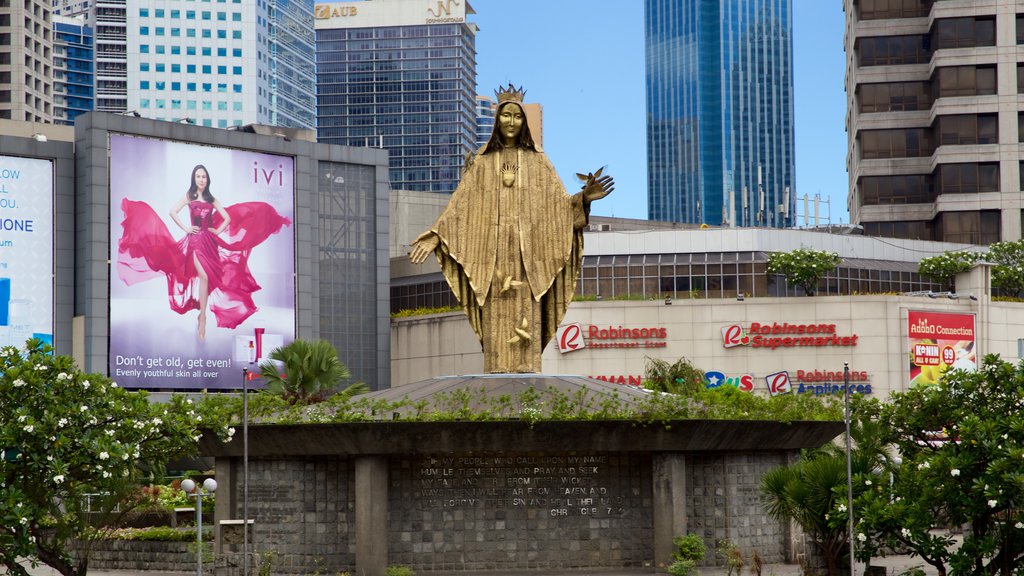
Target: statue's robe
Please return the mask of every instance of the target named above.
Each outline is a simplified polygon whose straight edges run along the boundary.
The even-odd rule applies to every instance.
[[[432,227],[420,239],[436,233],[440,243],[435,251],[443,273],[465,312],[484,349],[484,370],[491,373],[539,373],[541,353],[556,331],[572,298],[581,266],[584,228],[589,218],[589,204],[580,192],[570,197],[544,152],[520,148],[484,152],[485,147],[473,157],[449,203]],[[510,187],[502,183],[502,169],[505,164],[519,165]],[[530,339],[523,338],[516,329],[529,333]]]

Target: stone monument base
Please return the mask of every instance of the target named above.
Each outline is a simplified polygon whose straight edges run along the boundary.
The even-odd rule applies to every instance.
[[[766,563],[792,561],[794,540],[789,523],[773,521],[764,511],[758,487],[762,473],[796,459],[800,449],[820,446],[840,433],[843,423],[686,420],[646,424],[632,420],[579,420],[389,421],[394,415],[380,414],[381,422],[250,426],[249,514],[254,521],[252,544],[256,553],[274,551],[273,573],[298,574],[316,570],[378,576],[390,565],[406,565],[419,574],[459,574],[507,571],[590,573],[605,569],[643,573],[662,571],[672,562],[673,537],[688,533],[700,534],[711,551],[718,540],[728,539],[747,555],[756,551]],[[482,375],[434,379],[371,394],[383,399],[429,402],[440,394],[464,391],[487,407],[498,396],[521,397],[524,390],[557,390],[563,395],[630,402],[639,401],[651,392],[576,376],[518,375]],[[216,521],[241,518],[242,454],[240,437],[225,445],[209,435],[202,440],[203,454],[216,457],[218,489]],[[220,552],[231,553],[234,547],[217,538]],[[705,563],[716,562],[712,551]]]

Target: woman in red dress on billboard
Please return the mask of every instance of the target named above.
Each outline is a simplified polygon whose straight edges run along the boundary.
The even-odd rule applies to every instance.
[[[189,189],[170,210],[170,218],[187,234],[179,240],[174,239],[163,221],[147,203],[125,199],[121,203],[124,215],[122,236],[118,243],[118,273],[127,286],[161,275],[166,275],[170,308],[181,315],[193,309],[199,310],[197,329],[198,338],[204,341],[206,333],[207,308],[213,313],[219,327],[234,329],[257,310],[251,294],[261,288],[248,269],[248,258],[252,249],[291,222],[265,202],[246,202],[223,207],[210,191],[211,178],[207,169],[201,164],[192,169]],[[178,215],[187,205],[189,216],[188,224],[183,223]]]

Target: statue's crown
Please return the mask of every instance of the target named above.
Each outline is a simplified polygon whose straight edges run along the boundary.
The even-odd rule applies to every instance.
[[[499,105],[508,102],[513,102],[522,103],[526,92],[521,86],[518,88],[509,83],[507,87],[499,87],[495,93],[497,97]]]

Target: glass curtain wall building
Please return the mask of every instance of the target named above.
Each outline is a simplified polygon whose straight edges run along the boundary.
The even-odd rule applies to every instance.
[[[84,15],[69,17],[53,15],[54,35],[54,124],[73,125],[75,118],[82,113],[92,110],[94,105],[94,75],[93,62],[94,58],[93,29],[86,24]]]
[[[317,134],[319,142],[355,146],[383,147],[389,151],[391,188],[403,190],[450,193],[456,188],[465,156],[476,148],[477,122],[475,40],[476,25],[466,21],[466,15],[475,13],[467,2],[453,0],[427,3],[420,0],[376,0],[372,2],[317,4],[316,22],[317,78]]]
[[[477,111],[477,131],[476,146],[479,148],[486,144],[492,133],[495,121],[496,105],[494,99],[487,96],[476,95]]]
[[[649,218],[658,220],[715,225],[787,227],[793,224],[795,201],[791,0],[645,0],[646,75]]]

